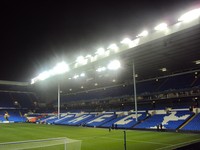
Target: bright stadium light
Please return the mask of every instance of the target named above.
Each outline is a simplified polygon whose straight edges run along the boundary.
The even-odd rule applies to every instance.
[[[116,70],[120,68],[121,66],[120,62],[118,61],[120,60],[114,60],[110,62],[107,66],[108,69],[111,70]]]
[[[110,50],[105,51],[105,54],[104,54],[106,57],[110,55]]]
[[[114,43],[112,44],[107,48],[115,52],[117,52],[119,50],[118,46]]]
[[[146,30],[143,31],[139,34],[135,37],[146,37],[148,35],[148,31]]]
[[[102,72],[106,70],[106,67],[101,67],[96,70],[98,72]]]
[[[132,42],[131,39],[127,38],[126,38],[124,39],[120,42],[120,43],[128,45]]]
[[[49,71],[49,73],[52,77],[52,75],[61,74],[65,73],[69,71],[69,67],[64,61],[59,63],[53,68],[53,69]]]
[[[36,82],[36,78],[32,78],[34,79],[31,79],[31,84],[34,84]]]
[[[81,73],[80,76],[81,77],[85,77],[85,73]]]
[[[77,56],[76,62],[81,65],[86,65],[87,63],[87,58],[86,60],[83,56],[79,56],[78,58]]]
[[[78,75],[74,75],[73,78],[76,79],[80,76]]]
[[[167,29],[167,24],[166,23],[162,23],[158,25],[157,25],[154,29],[158,31],[162,31]]]
[[[44,80],[50,77],[50,73],[47,71],[43,71],[45,72],[40,73],[37,78],[40,80]]]
[[[92,55],[89,54],[84,57],[88,60],[91,61],[92,61],[93,58]]]
[[[105,49],[104,48],[100,48],[96,51],[95,55],[96,54],[100,56],[105,54]]]
[[[195,9],[188,12],[182,15],[178,20],[178,21],[189,22],[198,18],[199,16],[200,18],[200,8],[196,9]]]

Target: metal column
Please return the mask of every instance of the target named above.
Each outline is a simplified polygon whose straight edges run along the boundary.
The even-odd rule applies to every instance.
[[[133,88],[134,91],[134,95],[135,107],[136,122],[138,121],[138,117],[137,106],[137,99],[136,86],[135,72],[135,68],[134,61],[133,62],[133,86],[134,90]]]
[[[58,119],[60,119],[60,83],[58,83]]]

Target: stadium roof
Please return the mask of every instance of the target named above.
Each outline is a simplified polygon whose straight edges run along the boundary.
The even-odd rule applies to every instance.
[[[164,76],[170,75],[182,72],[199,70],[200,66],[198,62],[200,59],[200,41],[199,43],[200,35],[200,20],[198,19],[194,21],[189,23],[178,23],[170,27],[169,33],[160,33],[158,32],[150,33],[150,35],[141,39],[139,44],[131,48],[122,51],[94,62],[81,67],[75,68],[68,73],[62,76],[61,89],[64,93],[71,93],[83,91],[87,91],[93,89],[103,88],[108,86],[121,85],[125,84],[131,81],[133,76],[132,69],[134,61],[137,77],[137,81]],[[96,72],[97,67],[101,67],[108,63],[111,59],[118,59],[121,61],[122,65],[121,69],[116,71]],[[82,73],[86,75],[82,77],[78,77]],[[76,74],[78,79],[73,79],[74,74],[75,76]]]

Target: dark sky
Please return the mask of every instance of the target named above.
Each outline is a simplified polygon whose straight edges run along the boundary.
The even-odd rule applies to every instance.
[[[200,1],[190,0],[132,0],[128,1],[124,0],[118,0],[96,1],[98,0],[89,1],[75,0],[59,2],[58,0],[53,1],[47,0],[31,0],[21,1],[1,0],[0,5],[0,38],[0,46],[1,50],[0,59],[0,80],[23,81],[28,81],[42,71],[51,68],[58,62],[64,60],[69,62],[77,57],[75,56],[84,55],[93,52],[99,47],[106,46],[111,43],[120,41],[122,39],[127,36],[133,37],[145,28],[148,29],[152,29],[157,24],[163,21],[167,21],[169,23],[174,23],[181,14],[190,9],[199,7]]]

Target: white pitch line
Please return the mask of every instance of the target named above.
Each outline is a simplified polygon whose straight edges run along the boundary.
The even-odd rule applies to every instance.
[[[191,144],[196,141],[200,141],[200,137],[199,139],[197,139],[189,141],[176,144],[172,144],[168,146],[156,149],[156,150],[160,150],[168,148],[171,148],[181,145],[179,146],[184,145],[182,146],[186,145],[185,146],[188,144]]]
[[[126,140],[128,141],[137,142],[146,143],[160,145],[164,145],[171,146],[171,144],[167,144],[155,142],[142,141],[138,140]],[[104,137],[99,137],[102,138],[110,139],[117,140],[125,140],[123,139],[114,138]]]

